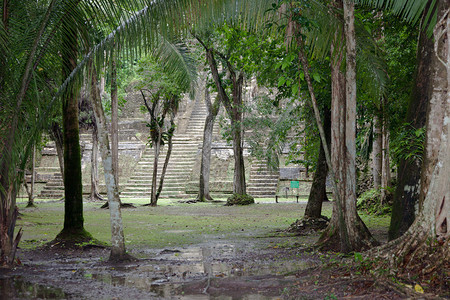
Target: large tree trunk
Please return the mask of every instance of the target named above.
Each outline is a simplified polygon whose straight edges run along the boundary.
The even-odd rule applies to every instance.
[[[92,104],[98,128],[98,137],[104,171],[105,181],[108,199],[108,204],[110,213],[111,233],[111,252],[109,260],[116,261],[130,258],[126,253],[124,238],[123,226],[120,207],[120,201],[118,189],[114,175],[114,168],[112,162],[112,154],[110,148],[108,136],[108,130],[105,116],[101,101],[100,90],[99,91],[97,76],[94,68],[92,71]]]
[[[323,143],[321,141],[320,145],[320,149],[317,164],[316,171],[314,175],[307,204],[304,215],[304,218],[320,218],[322,210],[322,203],[327,200],[326,189],[326,183],[328,171]],[[325,106],[324,113],[324,122],[323,122],[326,138],[329,146],[331,139],[331,112],[329,108]]]
[[[421,193],[427,193],[424,195],[420,194],[419,212],[414,222],[404,235],[386,245],[381,249],[377,249],[378,254],[382,250],[391,264],[400,267],[401,273],[409,277],[420,275],[419,280],[423,277],[427,278],[431,276],[436,277],[436,273],[439,268],[447,268],[450,264],[450,253],[449,249],[450,233],[449,227],[450,219],[450,121],[450,92],[448,88],[450,84],[450,53],[449,49],[450,31],[449,0],[443,0],[438,3],[438,21],[434,31],[435,47],[431,66],[432,80],[431,84],[432,92],[427,113],[427,122],[426,155],[422,172],[422,177],[430,175],[425,188],[421,188]],[[441,280],[446,281],[445,274]]]
[[[83,208],[82,187],[81,152],[79,138],[78,101],[78,92],[75,90],[70,90],[65,96],[62,102],[64,149],[64,174],[65,200],[64,227],[62,231],[58,234],[57,239],[68,239],[73,240],[86,237],[86,233],[84,229]],[[68,29],[63,33],[62,40],[63,78],[67,78],[71,72],[77,65],[77,32],[73,25],[75,23],[68,17],[63,19],[63,27]]]
[[[112,152],[113,166],[115,181],[119,188],[119,175],[118,177],[119,169],[119,159],[118,150],[119,146],[118,133],[118,93],[117,80],[116,57],[114,51],[111,56],[112,61],[111,68],[112,68],[111,73],[111,148]]]
[[[419,198],[420,188],[420,176],[422,160],[418,159],[403,160],[400,161],[397,173],[397,186],[394,194],[391,220],[389,230],[389,239],[392,240],[399,237],[405,233],[413,222],[416,215],[416,205]],[[427,105],[431,94],[431,63],[434,51],[432,38],[428,37],[427,32],[420,32],[417,56],[418,65],[415,76],[415,82],[409,103],[406,121],[412,128],[417,129],[424,127],[426,122]]]
[[[213,131],[215,119],[218,113],[219,109],[220,101],[218,96],[212,105],[210,95],[207,87],[205,85],[205,102],[207,110],[207,114],[205,122],[203,137],[203,141],[201,162],[201,166],[199,182],[199,193],[197,199],[197,201],[203,202],[207,200],[212,200],[209,187],[210,175],[211,154]]]
[[[337,187],[335,191],[340,195],[335,195],[336,200],[334,204],[332,217],[329,225],[318,242],[324,247],[344,252],[357,251],[369,248],[377,244],[365,225],[357,214],[356,205],[356,147],[355,143],[356,135],[356,45],[354,23],[354,3],[349,0],[343,0],[344,18],[344,29],[346,45],[346,68],[345,81],[340,71],[341,51],[339,47],[335,47],[332,51],[333,60],[332,67],[332,142],[331,147],[332,151],[331,160],[332,167],[336,173],[335,177]],[[345,224],[341,223],[343,217]]]

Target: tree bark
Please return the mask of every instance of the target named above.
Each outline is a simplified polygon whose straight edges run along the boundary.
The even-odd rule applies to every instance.
[[[316,170],[313,179],[307,204],[305,211],[304,218],[320,218],[322,209],[322,202],[327,200],[326,189],[326,183],[328,171],[323,143],[321,141],[320,147]],[[331,140],[331,112],[329,108],[325,106],[324,113],[324,122],[323,122],[326,138],[329,144]]]
[[[381,203],[382,205],[389,202],[391,199],[391,193],[390,189],[391,181],[391,177],[389,149],[389,144],[390,136],[388,127],[386,123],[386,119],[384,119],[382,129],[382,167],[381,172]],[[387,109],[387,104],[384,98],[383,110]]]
[[[64,160],[63,139],[63,134],[59,123],[57,122],[53,122],[52,125],[50,132],[51,137],[55,143],[55,146],[57,154],[60,170],[61,173],[64,180]]]
[[[161,144],[161,132],[158,126],[158,131],[157,133],[158,137],[156,141],[155,143],[154,141],[154,156],[153,171],[152,180],[151,193],[151,197],[150,206],[157,206],[157,184],[158,166],[158,162],[160,154]]]
[[[205,122],[203,138],[202,154],[201,161],[201,166],[199,182],[199,193],[197,199],[197,201],[203,202],[207,200],[213,200],[210,194],[209,184],[210,180],[211,151],[212,145],[212,141],[213,131],[215,119],[218,113],[219,109],[220,101],[218,96],[212,105],[210,95],[205,83],[205,102],[207,110],[207,114]]]
[[[247,194],[246,193],[245,167],[244,163],[242,133],[242,96],[243,74],[236,74],[229,61],[225,59],[228,71],[229,71],[232,84],[232,99],[229,98],[224,88],[218,72],[216,59],[215,61],[213,50],[207,47],[197,38],[204,47],[206,51],[207,58],[216,87],[218,91],[218,96],[223,104],[231,120],[231,127],[233,139],[234,161],[234,170],[233,193],[243,195]]]
[[[175,129],[174,117],[172,117],[170,122],[171,126],[168,133],[168,147],[165,159],[162,170],[159,184],[158,189],[156,195],[156,201],[158,200],[160,195],[162,191],[163,186],[166,173],[173,147],[173,140],[172,140]]]
[[[83,212],[82,185],[81,158],[81,152],[79,140],[78,101],[78,91],[71,89],[65,96],[62,102],[64,148],[64,173],[65,201],[64,228],[57,237],[63,239],[68,238],[72,239],[75,236],[85,236]],[[69,17],[63,19],[63,27],[67,28],[62,37],[63,78],[67,78],[71,72],[77,65],[77,45],[78,45],[76,28],[72,25],[76,23]]]
[[[378,190],[381,186],[382,162],[382,156],[383,158],[382,150],[383,138],[382,134],[382,130],[383,122],[379,112],[376,112],[373,119],[373,137],[372,160],[372,167],[373,187]]]
[[[35,207],[34,202],[34,195],[35,177],[35,173],[36,153],[36,146],[34,143],[33,148],[32,155],[32,159],[31,178],[30,191],[28,191],[28,188],[26,184],[26,177],[24,177],[25,188],[26,188],[28,196],[28,200],[27,207]]]
[[[245,170],[243,150],[243,140],[242,136],[243,132],[242,125],[242,107],[243,103],[242,98],[243,76],[241,73],[236,79],[236,74],[233,72],[231,72],[231,78],[233,85],[233,102],[232,111],[230,115],[231,119],[231,124],[233,136],[234,164],[234,170],[233,193],[241,195],[246,195],[246,189]]]
[[[355,142],[356,136],[356,44],[354,22],[354,3],[349,0],[343,0],[344,20],[344,31],[346,46],[346,68],[345,79],[340,71],[343,51],[339,46],[337,33],[334,41],[332,51],[332,145],[331,164],[336,173],[335,178],[337,187],[335,189],[335,198],[332,217],[329,225],[322,235],[318,242],[321,247],[335,250],[339,249],[343,252],[358,251],[369,248],[377,244],[365,225],[357,214],[356,205],[356,146]]]
[[[112,52],[111,59],[112,59],[111,68],[111,129],[111,148],[112,152],[113,166],[115,181],[119,188],[119,175],[118,177],[119,169],[119,158],[118,151],[119,147],[118,132],[118,95],[117,78],[116,57],[114,52]]]
[[[100,91],[98,85],[97,75],[94,69],[92,69],[92,103],[97,125],[98,123],[98,137],[104,171],[105,181],[108,199],[108,204],[110,213],[111,233],[111,251],[109,259],[113,261],[128,259],[130,258],[126,253],[122,220],[120,206],[120,201],[118,189],[114,175],[114,168],[112,162],[112,156],[108,136],[108,130],[105,116],[101,101]]]
[[[99,193],[99,189],[98,184],[99,184],[98,175],[98,137],[97,122],[94,122],[93,130],[92,135],[92,142],[91,165],[91,182],[90,197],[91,201],[104,200]]]
[[[449,15],[450,5],[450,0],[443,0],[438,3],[437,23],[434,32],[435,50],[432,57],[431,72],[431,86],[432,92],[427,113],[427,124],[426,155],[422,172],[422,178],[431,173],[431,178],[427,179],[428,184],[420,192],[426,191],[426,195],[420,195],[419,211],[416,219],[404,235],[376,250],[381,253],[388,259],[390,264],[399,267],[402,273],[408,276],[436,276],[436,269],[450,265],[450,231],[448,225],[450,221],[450,136],[450,92],[448,88],[450,84],[450,53],[449,49],[450,33],[450,19]],[[445,281],[445,276],[441,279]]]
[[[389,230],[389,239],[392,240],[399,237],[405,233],[413,222],[416,215],[416,205],[419,199],[420,187],[420,176],[422,160],[416,159],[404,160],[403,158],[400,162],[397,172],[397,186],[394,194],[393,205]],[[415,80],[405,121],[414,129],[418,129],[424,127],[426,122],[427,107],[431,93],[431,63],[434,51],[432,38],[428,37],[427,32],[420,32],[417,54],[417,67],[415,76]],[[428,9],[423,13],[426,16]]]

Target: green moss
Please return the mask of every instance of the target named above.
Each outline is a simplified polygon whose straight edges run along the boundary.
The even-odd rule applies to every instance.
[[[226,206],[241,205],[247,205],[254,204],[255,202],[254,198],[252,196],[245,194],[246,195],[234,194],[232,196],[227,199],[227,201]]]
[[[381,203],[381,189],[372,189],[365,192],[358,198],[357,203],[357,207],[359,211],[362,211],[368,214],[382,215],[386,215],[391,213],[392,209],[392,199],[388,199],[385,203]]]

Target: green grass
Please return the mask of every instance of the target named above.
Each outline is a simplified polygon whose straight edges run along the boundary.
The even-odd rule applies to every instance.
[[[287,200],[276,204],[274,199],[257,199],[257,204],[246,206],[235,206],[227,207],[222,203],[202,203],[190,204],[180,203],[176,200],[160,199],[158,207],[141,206],[149,202],[149,199],[123,199],[124,203],[131,202],[137,207],[122,209],[126,243],[128,248],[151,248],[180,247],[219,238],[225,239],[230,238],[236,239],[245,238],[249,236],[264,236],[272,234],[275,230],[286,229],[295,221],[303,216],[305,207],[304,203],[297,204]],[[51,201],[36,201],[37,208],[25,208],[26,200],[17,202],[22,215],[17,224],[17,229],[22,227],[24,231],[20,246],[27,249],[36,247],[52,240],[62,229],[64,209],[64,203]],[[110,231],[109,210],[100,209],[101,203],[84,202],[85,229],[97,239],[109,245],[111,235]],[[389,224],[389,217],[376,217],[362,214],[362,218],[369,228],[387,228]],[[331,217],[331,202],[323,205],[323,215]]]
[[[207,203],[183,204],[173,201],[162,199],[157,207],[142,207],[149,200],[131,201],[138,207],[129,209],[123,209],[122,214],[127,245],[151,248],[160,248],[170,246],[180,246],[206,241],[210,237],[236,238],[243,237],[251,231],[263,234],[279,229],[284,229],[303,215],[305,205],[293,203],[274,204],[276,203],[258,204],[245,207],[226,207],[221,203]],[[24,233],[21,243],[21,248],[33,248],[51,240],[62,230],[63,218],[63,202],[44,202],[36,201],[37,208],[25,208],[26,201],[18,205],[22,214],[16,228],[23,227]],[[101,203],[93,203],[89,202],[84,204],[85,229],[93,235],[93,237],[103,242],[110,243],[110,234],[109,210],[100,209]]]

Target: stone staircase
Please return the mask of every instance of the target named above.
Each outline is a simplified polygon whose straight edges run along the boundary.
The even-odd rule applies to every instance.
[[[186,185],[193,169],[199,145],[202,141],[204,123],[206,116],[206,109],[205,105],[202,101],[196,100],[185,135],[175,132],[173,139],[173,145],[172,152],[164,181],[162,192],[159,198],[188,198],[193,196],[186,194]],[[121,198],[149,198],[151,194],[151,190],[154,156],[154,149],[147,146],[141,159],[138,163],[133,174],[124,188],[124,190],[121,194]],[[167,146],[163,147],[158,162],[158,174],[157,183],[159,184],[160,177],[165,158],[167,151]]]
[[[62,175],[60,172],[55,172],[45,185],[38,196],[38,198],[53,199],[59,199],[63,197],[64,197],[64,185]]]
[[[275,197],[278,183],[279,179],[279,172],[275,171],[269,170],[265,161],[253,161],[250,168],[250,176],[247,187],[247,193],[256,198],[270,198]]]

